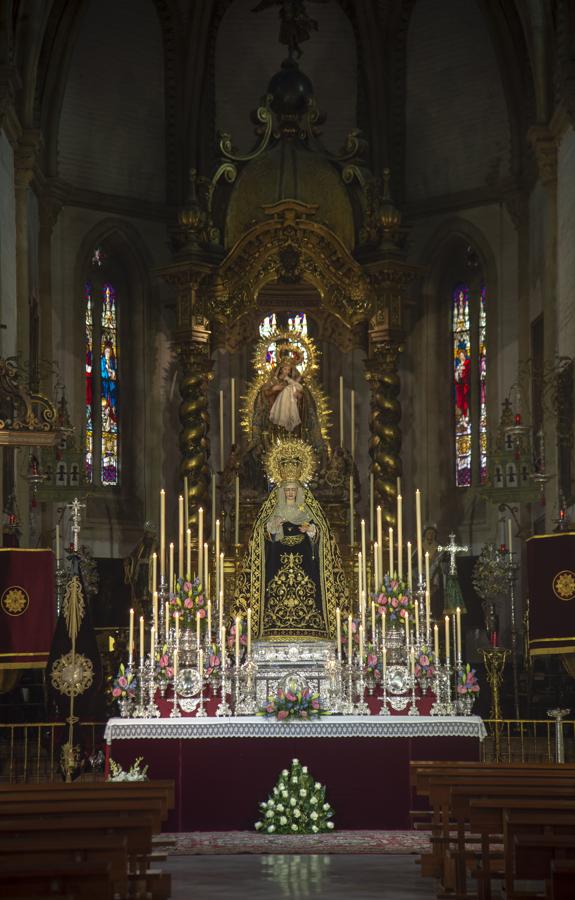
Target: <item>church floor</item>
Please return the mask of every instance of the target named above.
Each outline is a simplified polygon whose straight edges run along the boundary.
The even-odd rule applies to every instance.
[[[248,897],[252,900],[284,900],[309,897],[315,900],[403,900],[435,900],[434,879],[421,877],[416,855],[340,855],[259,855],[201,856],[171,856],[161,867],[172,874],[172,900],[187,900],[192,897],[201,897],[205,900],[233,900]]]

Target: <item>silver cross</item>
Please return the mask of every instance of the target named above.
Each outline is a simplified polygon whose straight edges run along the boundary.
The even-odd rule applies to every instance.
[[[456,574],[456,554],[459,552],[469,552],[469,547],[465,545],[463,546],[456,545],[456,540],[455,533],[449,533],[449,544],[445,546],[438,546],[438,552],[446,552],[450,554],[450,574]]]
[[[73,548],[75,553],[77,553],[79,549],[79,536],[81,528],[80,521],[81,523],[81,509],[86,509],[86,504],[80,502],[77,496],[72,503],[66,506],[72,510],[72,523],[71,530],[73,534]]]

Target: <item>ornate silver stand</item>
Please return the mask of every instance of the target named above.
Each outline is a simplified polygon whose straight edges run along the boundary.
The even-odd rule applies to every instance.
[[[145,718],[147,714],[146,695],[147,678],[145,665],[143,659],[141,659],[138,669],[138,677],[137,702],[132,714],[134,718]]]
[[[255,694],[255,680],[257,673],[257,665],[254,660],[250,657],[241,668],[242,679],[245,685],[244,691],[237,702],[235,708],[235,715],[256,715],[259,709]]]
[[[216,717],[227,717],[232,715],[232,711],[227,701],[227,670],[223,668],[221,675],[221,697],[220,702],[216,710]]]
[[[358,699],[353,708],[354,715],[370,715],[370,710],[365,698],[365,683],[363,661],[358,655],[357,661],[358,667],[358,676],[357,683]]]
[[[146,668],[148,671],[148,704],[146,708],[146,718],[156,718],[162,716],[155,702],[156,684],[154,674],[154,661],[151,655],[147,657],[146,664]]]

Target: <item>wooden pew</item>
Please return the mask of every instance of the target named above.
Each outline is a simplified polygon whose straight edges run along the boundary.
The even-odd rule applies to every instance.
[[[110,864],[75,865],[71,863],[64,865],[53,864],[49,866],[41,865],[36,866],[33,861],[29,861],[24,870],[20,866],[0,868],[0,896],[12,898],[28,898],[35,895],[39,897],[72,897],[76,900],[113,900],[113,890],[110,878]]]
[[[504,824],[505,848],[510,844],[509,860],[506,864],[505,873],[506,896],[515,900],[535,895],[524,890],[519,892],[515,885],[516,880],[542,881],[546,882],[550,880],[551,864],[557,860],[565,860],[575,862],[575,828],[569,833],[549,832],[549,825],[544,833],[535,833],[524,828],[541,827],[539,819],[526,824],[509,821],[509,816],[506,812]]]
[[[551,863],[551,869],[550,878],[546,890],[546,896],[547,900],[573,900],[575,877],[575,863],[571,861],[561,860],[556,860]]]

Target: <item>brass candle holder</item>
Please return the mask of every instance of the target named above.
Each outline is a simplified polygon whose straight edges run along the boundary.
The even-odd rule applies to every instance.
[[[491,689],[491,701],[490,718],[495,720],[494,727],[495,749],[495,762],[501,762],[501,727],[500,723],[501,717],[500,690],[503,679],[503,673],[506,661],[509,655],[509,650],[501,647],[488,647],[480,650],[483,657],[488,681]]]

